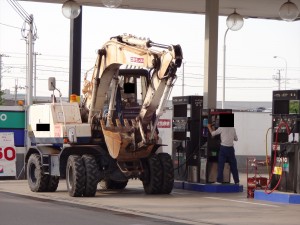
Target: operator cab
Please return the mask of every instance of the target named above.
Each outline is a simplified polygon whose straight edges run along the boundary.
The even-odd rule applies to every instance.
[[[143,102],[145,97],[148,85],[150,78],[150,74],[148,70],[144,69],[127,69],[129,68],[122,69],[123,68],[119,69],[118,80],[117,92],[116,92],[114,109],[115,109],[113,114],[112,121],[115,121],[115,119],[119,119],[122,125],[124,125],[124,119],[127,119],[129,121],[134,120],[138,116],[141,109],[142,102]],[[106,102],[107,108],[112,96],[111,94],[107,96],[107,100]],[[107,119],[106,116],[108,115],[104,115],[104,118]]]

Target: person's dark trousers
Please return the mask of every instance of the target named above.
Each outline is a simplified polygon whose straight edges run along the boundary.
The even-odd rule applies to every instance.
[[[235,151],[234,147],[229,147],[223,146],[221,145],[219,153],[218,164],[218,171],[217,182],[222,183],[223,181],[223,173],[225,162],[227,162],[229,163],[231,172],[233,176],[234,182],[235,183],[239,183],[239,176],[237,167],[237,163],[235,155]]]

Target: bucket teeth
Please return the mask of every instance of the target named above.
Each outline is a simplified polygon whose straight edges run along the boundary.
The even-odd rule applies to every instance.
[[[127,124],[124,120],[125,127],[124,125],[123,127],[119,119],[115,120],[116,127],[110,118],[105,125],[105,120],[101,119],[100,122],[104,136],[105,140],[109,153],[110,154],[112,158],[116,159],[118,156],[120,152],[128,151],[132,149],[134,150],[134,134],[133,132],[134,130],[129,124],[127,120]]]
[[[118,128],[122,128],[122,125],[119,119],[114,120],[116,121],[116,125]]]
[[[100,121],[100,123],[103,129],[114,131],[122,133],[125,133],[133,131],[134,126],[136,125],[136,121],[132,119],[132,121],[131,119],[132,125],[130,125],[129,121],[126,119],[124,119],[124,127],[122,124],[120,120],[121,119],[115,119],[115,126],[111,119],[108,119],[108,121],[106,124],[102,118]]]
[[[134,128],[136,125],[136,120],[135,119],[131,119],[132,125]]]
[[[131,128],[131,127],[127,119],[124,119],[124,124],[126,128]]]
[[[100,123],[102,128],[105,128],[106,127],[105,124],[104,120],[102,119],[101,118]]]
[[[109,127],[113,128],[114,126],[114,125],[111,118],[108,118],[108,123]]]

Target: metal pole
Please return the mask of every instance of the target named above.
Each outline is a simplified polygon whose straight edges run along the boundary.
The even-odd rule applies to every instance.
[[[1,80],[2,76],[2,54],[0,54],[0,90],[1,92],[2,79]]]
[[[18,79],[15,79],[15,94],[14,99],[15,97],[14,101],[15,99],[15,105],[17,105],[17,95],[18,83]]]
[[[9,56],[4,54],[0,54],[0,92],[2,88],[2,57],[9,57]]]
[[[285,58],[281,57],[278,58],[282,58],[285,62],[285,89],[286,91],[287,79],[287,60]]]
[[[226,40],[227,34],[229,30],[229,29],[228,27],[224,35],[223,50],[223,85],[222,89],[223,87],[222,102],[222,109],[224,109],[225,105],[225,83],[226,67]]]
[[[36,57],[38,53],[35,52],[34,55],[34,98],[35,104],[37,102],[36,95],[36,88],[37,90],[36,86],[37,88],[36,83]]]
[[[274,56],[274,58],[280,58],[284,60],[285,64],[285,89],[286,91],[287,79],[287,61],[284,57],[278,56]]]
[[[287,60],[285,59],[284,58],[286,67],[285,70],[285,89],[286,91],[287,79]]]
[[[184,69],[184,61],[182,64],[182,96],[184,96],[184,74],[185,76],[184,72],[185,74]]]
[[[32,99],[33,89],[32,85],[33,75],[33,59],[34,49],[33,40],[34,42],[33,33],[33,15],[29,15],[32,19],[30,23],[30,29],[28,33],[28,49],[27,58],[28,56],[27,64],[28,62],[27,69],[27,97],[27,106],[32,105]]]
[[[278,90],[281,90],[281,74],[279,69],[278,72]]]
[[[81,92],[81,59],[82,51],[81,53],[82,47],[82,20],[83,10],[81,5],[80,8],[80,13],[78,17],[74,19],[70,20],[70,49],[69,70],[69,99],[71,95],[71,94],[75,94],[79,96],[80,96]]]

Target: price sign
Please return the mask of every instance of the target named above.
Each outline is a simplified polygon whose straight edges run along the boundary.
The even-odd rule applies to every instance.
[[[4,132],[0,133],[0,176],[16,176],[16,149],[14,145],[14,133],[10,132]]]
[[[16,159],[16,151],[14,147],[3,147],[5,148],[0,147],[0,160],[3,159],[9,161],[15,161]]]

